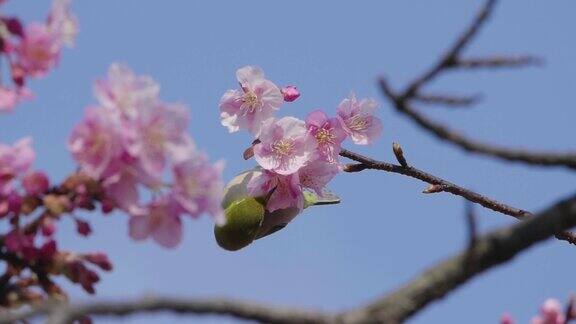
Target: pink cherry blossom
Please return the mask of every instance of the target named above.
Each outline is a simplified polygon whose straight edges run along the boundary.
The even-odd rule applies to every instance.
[[[113,113],[105,109],[92,107],[86,110],[84,119],[78,124],[74,128],[68,142],[68,147],[77,163],[79,164],[83,172],[96,179],[101,179],[105,172],[110,173],[114,173],[111,169],[117,167],[117,163],[122,153],[123,137],[120,132],[124,129],[120,125]]]
[[[158,104],[158,105],[146,108],[138,114],[134,122],[135,130],[128,146],[129,153],[138,160],[139,165],[145,174],[143,176],[152,179],[159,179],[166,166],[168,153],[178,150],[177,147],[182,146],[187,147],[189,142],[186,138],[186,130],[188,123],[188,119],[187,108],[181,105],[173,104]]]
[[[107,177],[103,182],[103,186],[106,193],[107,201],[112,202],[114,206],[118,207],[130,214],[139,214],[142,210],[139,204],[139,198],[138,183],[135,175],[127,169]]]
[[[69,47],[73,47],[78,30],[78,22],[76,18],[72,13],[70,8],[72,0],[53,0],[52,7],[48,19],[48,28],[52,34],[56,35],[60,42]]]
[[[19,140],[10,146],[0,143],[0,194],[6,195],[12,191],[13,179],[27,172],[30,168],[35,159],[35,153],[31,146],[32,144],[32,139],[28,137]]]
[[[321,160],[315,160],[303,167],[299,172],[299,177],[301,186],[307,188],[314,190],[319,196],[322,196],[323,190],[329,182],[333,179],[335,175],[339,173],[341,169],[337,163],[331,163]]]
[[[284,175],[295,173],[309,161],[313,156],[317,145],[315,139],[307,131],[304,121],[291,117],[285,117],[278,120],[270,119],[263,125],[260,140],[262,141],[254,146],[255,159],[262,168],[273,171],[279,174]]]
[[[268,197],[266,208],[269,212],[273,212],[277,210],[294,207],[294,208],[303,209],[304,203],[304,198],[298,175],[297,173],[288,175],[281,175],[264,169],[262,172],[255,172],[247,184],[248,191],[252,197]]]
[[[218,162],[214,165],[210,164],[206,156],[200,153],[196,153],[195,155],[174,165],[173,170],[174,181],[173,194],[175,200],[187,213],[194,217],[198,217],[201,213],[206,212],[210,213],[215,219],[216,223],[223,224],[225,220],[223,212],[220,206],[222,200],[223,188],[223,184],[221,176],[224,165],[222,161]]]
[[[292,102],[299,98],[301,94],[300,93],[296,86],[290,85],[288,86],[281,88],[281,92],[284,97],[284,101],[288,102]]]
[[[380,119],[374,116],[374,112],[378,105],[373,99],[362,99],[359,103],[354,94],[351,94],[348,98],[344,99],[338,106],[338,118],[342,127],[351,137],[355,144],[364,145],[372,143],[382,132],[382,125]]]
[[[542,306],[540,310],[540,314],[532,319],[531,322],[533,324],[565,324],[565,317],[562,305],[558,300],[554,299],[547,299]]]
[[[338,155],[341,150],[341,144],[345,139],[347,135],[345,131],[342,128],[337,118],[330,118],[321,110],[315,110],[309,114],[306,120],[306,126],[311,134],[316,140],[318,146],[317,151],[322,159],[329,162],[334,162],[338,159]]]
[[[182,236],[182,229],[181,220],[177,209],[168,197],[161,197],[150,204],[145,210],[143,215],[139,215],[131,216],[129,223],[129,233],[132,238],[137,241],[146,239],[150,237],[160,245],[167,248],[172,248],[176,246],[180,243]]]
[[[57,64],[60,55],[61,47],[59,40],[45,25],[34,23],[27,26],[25,30],[24,37],[18,45],[15,50],[18,56],[17,65],[23,69],[27,75],[34,77],[42,77]]]
[[[107,108],[116,109],[120,111],[123,115],[130,117],[135,117],[141,108],[157,104],[160,87],[151,77],[147,76],[136,75],[127,67],[121,64],[115,63],[110,66],[108,73],[108,78],[104,80],[99,80],[95,83],[94,90],[95,95],[101,105]]]
[[[18,88],[13,89],[0,85],[0,112],[8,112],[12,111],[15,106],[21,102],[32,98],[32,94],[29,89],[21,87],[16,87]]]
[[[240,85],[241,90],[229,90],[225,92],[220,101],[221,119],[221,124],[228,128],[229,132],[235,132],[241,129],[246,129],[255,136],[258,137],[263,122],[273,116],[275,110],[279,108],[283,102],[284,98],[279,88],[273,83],[265,78],[264,74],[260,68],[252,66],[246,66],[237,70],[236,75],[238,81]]]
[[[15,175],[19,175],[24,173],[29,170],[35,159],[35,154],[32,148],[32,138],[26,137],[19,140],[10,146],[0,143],[0,174],[4,174],[9,173]]]

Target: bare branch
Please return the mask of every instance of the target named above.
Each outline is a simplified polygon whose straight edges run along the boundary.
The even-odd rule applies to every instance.
[[[482,154],[509,161],[526,163],[527,164],[545,166],[564,166],[572,169],[576,169],[576,153],[566,153],[540,152],[508,148],[489,144],[468,138],[464,135],[457,132],[442,124],[432,120],[422,114],[415,109],[406,101],[395,94],[384,79],[380,79],[380,85],[382,90],[390,100],[397,110],[407,116],[422,128],[440,139],[457,146],[466,151]]]
[[[411,84],[406,90],[402,96],[406,98],[413,96],[424,85],[436,77],[440,73],[447,68],[454,66],[456,61],[463,49],[467,46],[490,16],[497,1],[495,0],[488,0],[480,10],[474,20],[460,36],[453,45],[432,68],[414,81]]]
[[[519,253],[536,243],[576,225],[576,195],[552,206],[534,217],[508,228],[496,231],[477,239],[474,250],[474,259],[470,264],[467,249],[456,256],[442,262],[419,276],[394,292],[375,301],[366,307],[350,311],[343,316],[344,322],[361,323],[401,323],[411,316],[425,308],[428,304],[445,296],[477,275],[493,267],[507,262]]]
[[[482,58],[460,58],[456,60],[455,67],[465,69],[492,68],[519,68],[528,66],[541,65],[544,63],[543,59],[541,58],[529,55],[519,55],[517,56],[497,56]]]
[[[525,221],[478,238],[474,246],[474,258],[470,260],[468,249],[430,269],[394,292],[369,304],[341,314],[333,314],[275,307],[225,299],[186,299],[151,297],[142,300],[117,302],[94,302],[76,305],[46,304],[25,312],[0,314],[0,323],[9,323],[45,314],[51,315],[50,323],[70,323],[73,319],[86,315],[101,315],[124,316],[140,312],[170,311],[180,313],[229,315],[237,318],[254,320],[269,323],[400,323],[424,308],[430,303],[445,296],[477,275],[495,266],[505,263],[522,251],[554,234],[565,230],[576,225],[576,195],[552,206],[544,211]]]
[[[17,321],[47,314],[51,316],[47,323],[54,324],[70,323],[81,316],[90,315],[125,316],[136,313],[166,311],[184,314],[217,315],[227,315],[237,318],[269,323],[327,323],[333,321],[334,315],[317,312],[295,309],[283,308],[227,299],[185,299],[166,297],[148,297],[133,301],[110,301],[90,302],[82,304],[71,305],[48,303],[25,312],[0,314],[0,323],[13,323]]]
[[[469,138],[462,134],[457,132],[442,124],[434,121],[420,113],[408,104],[411,99],[422,99],[420,93],[423,86],[434,79],[441,73],[456,67],[467,68],[494,67],[516,67],[537,64],[542,61],[534,57],[525,55],[515,57],[507,56],[473,59],[460,59],[461,51],[469,44],[495,8],[496,0],[487,0],[485,4],[470,25],[447,51],[438,62],[411,83],[403,93],[397,95],[382,77],[380,81],[381,90],[399,112],[405,115],[422,128],[440,139],[455,145],[466,151],[490,156],[509,161],[544,166],[562,166],[576,169],[576,153],[560,153],[531,151],[498,146],[482,142]]]
[[[451,107],[457,107],[459,108],[472,106],[480,101],[481,97],[480,95],[468,96],[460,96],[441,94],[426,94],[416,93],[411,99],[425,104],[434,105],[439,105]]]
[[[477,240],[478,233],[476,216],[474,206],[470,201],[466,201],[465,208],[465,213],[468,232],[468,236],[469,240],[468,243],[468,247],[472,252],[474,249],[474,247]]]
[[[533,216],[530,212],[517,208],[508,205],[465,188],[416,168],[410,166],[406,167],[380,161],[343,149],[340,155],[360,163],[346,166],[345,172],[357,172],[368,169],[372,169],[401,174],[407,176],[417,179],[432,185],[425,190],[424,193],[448,192],[466,199],[472,202],[492,210],[521,220]],[[556,236],[558,239],[566,241],[572,244],[576,244],[576,234],[569,232],[562,232]]]

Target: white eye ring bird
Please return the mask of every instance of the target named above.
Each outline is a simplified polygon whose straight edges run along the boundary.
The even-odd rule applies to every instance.
[[[233,178],[228,184],[224,190],[224,195],[222,203],[222,207],[225,211],[226,223],[221,226],[216,225],[214,229],[215,238],[219,246],[230,251],[236,251],[247,246],[257,239],[264,237],[282,229],[302,211],[295,207],[277,210],[273,212],[267,211],[265,207],[266,203],[266,197],[253,197],[249,195],[247,187],[248,182],[254,177],[259,175],[262,171],[258,168],[241,173]],[[340,198],[327,191],[320,197],[316,193],[304,190],[304,209],[311,206],[318,205],[336,204],[340,202]]]

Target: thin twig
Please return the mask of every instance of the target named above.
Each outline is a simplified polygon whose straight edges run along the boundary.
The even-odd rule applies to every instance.
[[[411,166],[406,167],[376,160],[342,148],[340,155],[360,163],[346,166],[345,171],[350,172],[357,172],[368,169],[373,169],[405,175],[423,181],[435,187],[427,187],[428,193],[443,192],[448,192],[466,199],[472,202],[492,210],[521,220],[533,216],[531,213],[525,210],[513,207],[475,192]],[[576,244],[576,234],[569,232],[561,232],[556,237],[560,239],[572,244]]]
[[[477,240],[478,233],[476,216],[474,206],[470,201],[466,201],[465,207],[465,211],[466,221],[468,232],[468,247],[470,251],[474,250],[474,247]]]
[[[394,92],[384,78],[380,79],[380,88],[398,111],[408,117],[422,128],[440,139],[453,144],[467,151],[486,155],[509,161],[520,162],[533,165],[548,166],[561,166],[576,169],[576,153],[563,153],[531,151],[498,146],[475,140],[453,130],[448,127],[429,118],[419,112],[410,105],[409,101],[413,99],[417,100],[422,88],[443,72],[456,68],[505,67],[520,67],[541,63],[540,59],[531,56],[474,58],[465,59],[460,57],[463,49],[473,40],[480,28],[490,16],[496,4],[497,0],[488,0],[480,10],[476,17],[469,26],[456,40],[433,66],[407,86],[405,91],[399,94]]]
[[[441,57],[439,61],[426,72],[410,84],[402,96],[407,98],[412,96],[417,93],[420,88],[428,82],[435,78],[439,74],[446,69],[455,65],[459,56],[463,49],[467,46],[490,16],[497,1],[495,0],[488,0],[480,10],[474,20],[460,36],[448,51]]]
[[[455,107],[459,108],[472,106],[480,101],[481,97],[480,95],[466,96],[461,96],[442,94],[426,94],[416,93],[411,99],[417,101],[421,103],[432,105],[440,105],[448,107]]]
[[[397,96],[384,79],[380,79],[380,85],[381,89],[397,110],[407,116],[419,126],[440,139],[457,146],[469,152],[478,153],[509,161],[527,163],[527,164],[545,166],[561,166],[576,169],[576,153],[566,153],[540,152],[502,147],[485,143],[469,138],[462,134],[457,132],[442,124],[432,120],[416,110],[405,100]]]
[[[467,69],[490,68],[519,68],[529,66],[539,65],[543,64],[543,59],[541,58],[529,55],[522,55],[518,56],[497,56],[485,58],[458,58],[456,64],[458,68]]]

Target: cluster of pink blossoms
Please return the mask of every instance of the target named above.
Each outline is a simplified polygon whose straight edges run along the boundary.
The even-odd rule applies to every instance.
[[[11,145],[0,144],[0,219],[7,221],[9,229],[0,236],[1,253],[6,260],[13,260],[8,272],[11,277],[17,278],[14,284],[8,286],[17,301],[34,301],[43,297],[29,288],[39,283],[48,294],[63,296],[63,291],[48,278],[47,274],[57,275],[62,274],[66,276],[72,281],[80,284],[87,292],[94,293],[94,284],[99,281],[99,275],[86,264],[90,263],[107,271],[112,270],[112,265],[105,254],[99,252],[82,254],[59,250],[53,236],[56,230],[56,223],[66,215],[71,217],[76,223],[78,233],[86,237],[91,231],[88,223],[73,214],[74,209],[94,209],[93,201],[98,196],[96,190],[77,176],[71,176],[61,187],[52,187],[48,178],[44,172],[32,169],[32,165],[35,159],[35,153],[31,146],[32,139],[24,138]],[[26,264],[39,276],[44,273],[44,282],[31,281],[24,270]],[[40,238],[43,243],[37,243]]]
[[[33,95],[25,86],[27,78],[39,78],[44,76],[57,65],[63,46],[72,46],[77,32],[77,21],[70,10],[71,0],[54,0],[49,16],[44,23],[34,22],[24,26],[20,20],[16,17],[5,16],[0,14],[0,55],[6,59],[10,68],[11,85],[0,84],[0,111],[10,111],[22,100],[28,99]],[[6,1],[0,1],[1,6]]]
[[[130,215],[129,227],[130,236],[137,241],[151,237],[162,246],[170,248],[176,246],[181,240],[182,235],[181,216],[185,214],[195,217],[208,212],[219,224],[225,220],[220,206],[223,185],[221,180],[222,162],[211,164],[205,154],[196,150],[193,141],[187,133],[188,119],[187,108],[182,105],[162,102],[159,98],[159,85],[150,77],[136,75],[123,65],[113,64],[109,70],[107,79],[96,81],[94,93],[100,105],[87,108],[83,121],[75,126],[69,140],[69,148],[81,171],[101,183],[105,194],[104,204],[113,208],[119,208]],[[152,198],[144,204],[140,198],[140,189],[148,189],[152,194]],[[166,170],[170,171],[172,180],[169,184],[165,181]]]
[[[540,309],[540,314],[539,314],[531,319],[531,324],[566,324],[572,320],[574,320],[576,317],[574,313],[576,309],[574,309],[574,301],[572,298],[570,301],[567,310],[564,310],[562,305],[557,299],[549,298],[542,305]],[[511,316],[507,314],[504,314],[499,322],[502,324],[513,324],[515,323]],[[566,315],[568,315],[568,319]]]
[[[236,75],[240,89],[226,91],[220,100],[221,122],[231,133],[244,129],[251,133],[256,139],[252,148],[255,159],[264,171],[257,177],[252,178],[247,187],[253,196],[269,196],[266,208],[270,211],[292,207],[302,209],[304,204],[303,190],[312,190],[321,197],[326,185],[341,169],[338,157],[341,150],[341,144],[348,136],[355,144],[364,145],[370,144],[382,131],[381,121],[373,115],[378,104],[372,99],[358,100],[353,94],[339,103],[336,117],[329,117],[323,110],[316,110],[310,113],[305,121],[292,117],[275,118],[274,114],[284,102],[292,102],[298,98],[300,94],[295,86],[289,86],[281,89],[265,77],[261,69],[253,66],[247,66],[237,70]]]

